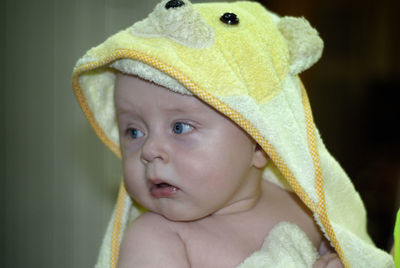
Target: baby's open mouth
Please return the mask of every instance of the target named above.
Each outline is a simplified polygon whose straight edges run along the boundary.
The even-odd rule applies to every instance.
[[[150,193],[153,197],[158,198],[168,198],[174,195],[179,189],[179,188],[160,180],[152,180],[151,183],[150,189]]]
[[[153,185],[158,188],[162,188],[171,187],[171,185],[167,183],[161,183]]]

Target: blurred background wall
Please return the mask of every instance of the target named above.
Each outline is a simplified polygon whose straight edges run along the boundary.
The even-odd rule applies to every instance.
[[[77,59],[89,48],[100,43],[109,35],[130,25],[150,12],[158,0],[56,0],[21,1],[1,0],[0,5],[0,197],[0,267],[93,267],[102,238],[112,210],[121,176],[120,163],[99,141],[89,127],[74,98],[71,88],[71,71]],[[370,222],[370,233],[377,244],[384,249],[390,248],[395,209],[399,207],[399,179],[400,175],[399,138],[399,50],[400,42],[397,18],[398,2],[390,0],[354,2],[341,0],[333,1],[266,0],[263,4],[280,15],[304,16],[318,29],[326,44],[324,55],[318,64],[302,75],[309,93],[315,119],[327,146],[350,175],[366,204]]]

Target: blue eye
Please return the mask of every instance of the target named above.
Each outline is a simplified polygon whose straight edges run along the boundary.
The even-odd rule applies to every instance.
[[[130,138],[135,139],[139,138],[144,136],[144,133],[137,129],[135,129],[131,128],[133,129],[128,129],[128,133],[130,137]]]
[[[173,128],[173,132],[176,134],[183,134],[189,132],[193,130],[193,127],[188,124],[183,123],[179,122],[178,123],[174,123]]]

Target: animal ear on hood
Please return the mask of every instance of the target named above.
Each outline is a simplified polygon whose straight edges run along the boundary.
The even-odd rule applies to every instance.
[[[286,16],[280,19],[277,25],[278,29],[284,37],[286,39],[290,55],[290,66],[289,71],[291,75],[296,75],[307,69],[319,60],[322,54],[324,44],[318,33],[309,23],[306,19]]]

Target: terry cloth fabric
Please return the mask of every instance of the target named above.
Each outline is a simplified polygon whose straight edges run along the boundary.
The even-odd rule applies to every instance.
[[[315,262],[318,258],[318,253],[307,236],[297,225],[286,222],[281,222],[274,227],[267,236],[261,249],[250,256],[239,266],[237,268],[261,268],[265,267],[306,268],[312,267]]]
[[[102,44],[89,50],[77,63],[73,72],[73,87],[77,98],[89,122],[99,137],[117,156],[121,157],[113,102],[114,82],[117,71],[135,75],[156,83],[176,92],[195,95],[231,119],[253,137],[272,159],[264,171],[264,178],[296,193],[312,212],[316,221],[327,238],[332,244],[346,267],[394,267],[393,259],[389,254],[375,247],[366,230],[366,213],[362,202],[347,175],[326,149],[314,124],[306,92],[297,75],[315,63],[321,57],[323,42],[315,31],[304,18],[280,17],[263,8],[259,3],[251,2],[192,4],[187,0],[163,0],[147,18],[110,37]],[[116,267],[121,238],[128,222],[140,214],[140,208],[129,198],[122,183],[116,207],[105,236],[101,250],[97,267]],[[288,227],[286,242],[295,237],[299,244],[307,243],[294,228]],[[267,242],[264,251],[268,249]]]

